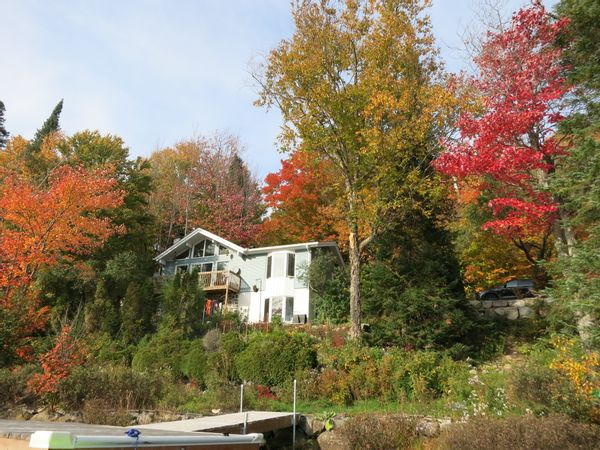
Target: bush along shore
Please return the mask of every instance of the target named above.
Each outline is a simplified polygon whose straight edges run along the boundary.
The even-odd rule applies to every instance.
[[[322,448],[339,444],[340,439],[350,448],[383,448],[379,442],[391,442],[394,448],[411,448],[424,440],[433,440],[444,448],[460,448],[461,439],[478,436],[473,448],[483,448],[495,434],[508,433],[505,445],[518,441],[529,442],[536,431],[565,423],[547,438],[567,446],[543,448],[581,448],[573,436],[585,440],[597,432],[600,419],[598,355],[585,351],[577,339],[558,336],[538,337],[540,323],[534,321],[494,323],[494,328],[479,347],[465,345],[448,349],[383,348],[347,339],[347,327],[317,326],[285,327],[276,323],[265,329],[254,329],[227,317],[200,338],[189,340],[171,323],[137,346],[127,347],[100,334],[91,339],[79,350],[86,355],[85,362],[65,370],[52,386],[39,390],[40,380],[49,373],[35,364],[0,370],[0,395],[3,416],[37,420],[62,420],[124,426],[239,411],[240,385],[244,383],[244,410],[292,411],[292,380],[298,380],[298,413],[305,415],[303,430],[307,441],[318,441]],[[576,432],[559,437],[567,425]],[[481,327],[493,326],[483,321]]]

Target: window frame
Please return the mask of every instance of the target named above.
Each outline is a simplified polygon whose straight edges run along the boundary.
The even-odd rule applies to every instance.
[[[189,272],[189,265],[187,264],[180,264],[175,266],[175,274]]]
[[[286,276],[292,278],[296,277],[295,276],[295,253],[289,252],[287,253],[286,262]],[[290,267],[291,269],[291,275],[290,272]],[[291,267],[290,265],[291,262]]]
[[[291,251],[276,251],[267,255],[266,270],[266,279],[273,278],[295,278],[296,271],[295,268],[295,252]],[[273,263],[278,262],[280,256],[283,256],[283,261],[282,266],[283,270],[282,273],[276,276],[273,274],[278,271],[279,265]]]

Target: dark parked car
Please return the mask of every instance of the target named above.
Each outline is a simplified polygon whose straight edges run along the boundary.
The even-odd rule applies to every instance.
[[[502,286],[485,290],[479,293],[479,298],[483,300],[512,299],[530,297],[534,297],[534,284],[532,280],[528,279],[515,279],[509,281]]]

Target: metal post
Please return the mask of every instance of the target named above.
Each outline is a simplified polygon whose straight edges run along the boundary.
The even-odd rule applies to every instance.
[[[243,412],[243,405],[244,389],[244,385],[242,382],[241,386],[240,399],[240,413]]]
[[[298,380],[294,379],[293,384],[293,439],[292,446],[293,450],[295,448],[296,432],[296,409],[297,387],[297,381]]]
[[[246,412],[244,416],[243,434],[245,435],[247,432],[248,414],[248,412]]]

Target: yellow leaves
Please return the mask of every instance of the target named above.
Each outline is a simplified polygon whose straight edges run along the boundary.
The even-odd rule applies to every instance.
[[[551,362],[549,367],[560,373],[571,384],[577,395],[584,399],[588,399],[594,393],[600,391],[600,353],[593,351],[584,351],[583,355],[577,355],[576,340],[574,339],[561,336],[557,336],[552,339],[552,343],[557,351],[557,357]]]

